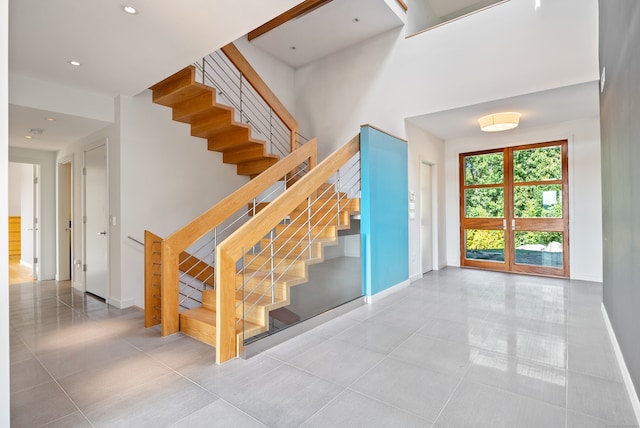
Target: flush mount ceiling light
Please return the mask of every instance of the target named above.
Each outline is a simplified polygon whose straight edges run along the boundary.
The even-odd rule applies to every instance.
[[[133,15],[138,13],[138,11],[135,7],[128,5],[123,5],[121,8],[125,13]]]
[[[521,114],[516,112],[503,112],[485,116],[479,119],[478,122],[482,131],[489,132],[494,132],[512,129],[518,126]]]
[[[69,64],[75,67],[80,67],[82,64],[80,62],[73,60],[67,62],[69,63]]]

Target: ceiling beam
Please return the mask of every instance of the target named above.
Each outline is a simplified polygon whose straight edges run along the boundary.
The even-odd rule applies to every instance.
[[[333,0],[306,0],[301,3],[248,33],[248,40],[250,41],[285,23],[300,16],[310,12],[332,1]]]

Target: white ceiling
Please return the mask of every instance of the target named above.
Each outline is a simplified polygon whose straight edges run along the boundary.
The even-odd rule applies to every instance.
[[[408,120],[443,140],[449,140],[476,136],[485,134],[479,127],[477,120],[481,117],[489,114],[508,111],[520,112],[522,115],[518,129],[524,129],[545,126],[599,115],[599,86],[597,81],[580,84],[514,97],[414,117]]]
[[[243,35],[296,4],[301,0],[279,0],[275,2],[260,0],[184,0],[180,2],[159,2],[151,0],[133,0],[129,2],[140,9],[140,14],[129,16],[120,11],[121,2],[113,0],[88,1],[68,0],[10,0],[10,16],[9,77],[21,75],[44,81],[113,96],[119,94],[134,95],[200,57]],[[304,64],[401,25],[402,21],[384,0],[335,0],[256,39],[252,43],[294,67]],[[598,115],[598,84],[590,83],[419,116],[410,120],[444,140],[479,135],[477,119],[486,114],[509,110],[523,112],[521,128],[539,126]],[[75,141],[105,126],[107,122],[24,107],[9,105],[9,145],[57,151],[69,142]],[[29,140],[24,138],[31,128],[41,128],[45,132]],[[66,62],[72,58],[83,62],[83,66],[74,69]],[[56,122],[46,122],[45,117],[56,117]]]
[[[392,29],[403,25],[403,21],[387,4],[384,0],[334,0],[311,12],[289,21],[251,41],[251,43],[291,66],[296,68],[304,65]]]
[[[59,113],[9,104],[9,139],[11,147],[17,147],[51,151],[55,151],[92,133],[110,124],[107,122]],[[29,131],[34,128],[42,130],[42,134],[34,134]],[[25,138],[26,135],[31,135],[32,139]],[[53,118],[55,121],[48,121],[47,118]]]
[[[9,72],[101,93],[113,95],[123,94],[133,96],[187,65],[227,44],[300,2],[302,0],[282,0],[266,2],[262,0],[192,0],[170,1],[142,0],[104,0],[92,1],[70,0],[9,0]],[[140,9],[137,15],[128,15],[121,10],[122,4],[130,4]],[[80,61],[83,65],[77,69],[68,64],[69,59]]]
[[[138,0],[102,0],[94,1],[72,0],[9,0],[9,68],[10,102],[12,76],[23,76],[92,93],[115,97],[119,94],[133,96],[198,59],[214,51],[301,2],[297,0],[266,1],[262,0],[192,0],[170,1]],[[10,105],[9,118],[9,145],[50,150],[57,150],[70,141],[74,141],[105,126],[104,122],[74,116]],[[47,128],[44,133],[31,140],[25,140],[24,135],[32,128]],[[121,9],[122,4],[131,4],[140,10],[136,15],[125,14]],[[42,124],[43,116],[59,117],[58,122]],[[81,61],[82,66],[74,68],[67,63],[71,60]]]

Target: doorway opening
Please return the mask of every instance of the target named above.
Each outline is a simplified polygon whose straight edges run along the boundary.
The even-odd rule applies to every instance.
[[[8,193],[9,227],[9,284],[36,281],[39,277],[40,240],[39,225],[39,203],[40,199],[39,176],[39,164],[9,162],[9,189]]]
[[[461,266],[550,276],[569,277],[569,213],[567,140],[562,140],[486,151],[460,154],[460,230]]]
[[[423,275],[433,270],[434,266],[433,260],[434,256],[434,249],[433,245],[434,239],[434,230],[433,226],[434,222],[433,209],[433,183],[434,181],[433,176],[434,166],[430,163],[422,161],[420,165],[420,209],[421,269]]]

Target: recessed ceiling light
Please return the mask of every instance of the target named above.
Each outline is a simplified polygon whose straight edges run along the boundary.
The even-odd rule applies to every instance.
[[[25,138],[27,139],[31,139],[34,137],[30,135],[25,135]]]
[[[50,122],[52,122],[56,121],[56,119],[52,117],[46,117],[46,120]]]
[[[128,5],[123,5],[121,8],[125,13],[130,14],[137,14],[138,12],[138,11],[135,7]]]
[[[78,67],[82,65],[80,62],[73,60],[69,61],[68,63],[73,66]]]

